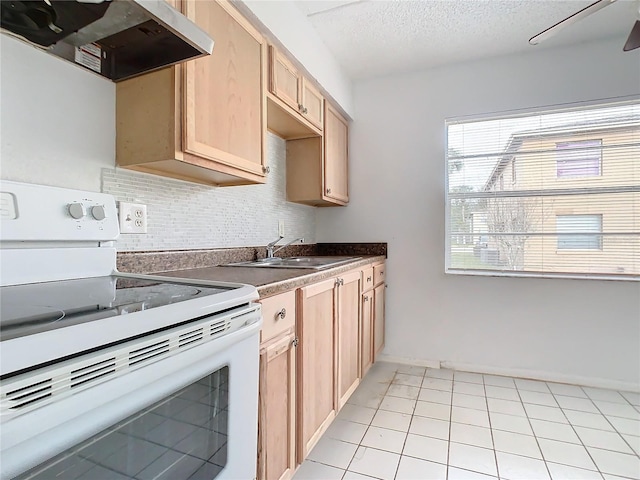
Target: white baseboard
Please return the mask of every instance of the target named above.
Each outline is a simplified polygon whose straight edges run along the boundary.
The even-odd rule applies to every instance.
[[[433,368],[444,368],[461,371],[477,373],[499,375],[553,382],[623,391],[636,392],[640,393],[640,384],[603,378],[578,376],[579,375],[569,375],[556,372],[540,371],[525,369],[496,367],[458,362],[441,361],[409,358],[382,354],[378,358],[382,361]]]
[[[538,371],[525,369],[496,367],[454,362],[441,362],[441,367],[456,370],[478,373],[490,374],[523,378],[568,384],[633,392],[640,392],[640,384],[603,378],[581,376],[564,374],[556,372]]]
[[[375,359],[380,361],[408,365],[424,367],[431,368],[440,368],[440,361],[435,361],[403,357],[393,356],[385,354],[381,354]]]

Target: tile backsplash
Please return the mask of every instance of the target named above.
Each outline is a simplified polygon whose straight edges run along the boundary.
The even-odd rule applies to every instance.
[[[102,191],[114,195],[117,201],[140,203],[147,205],[148,223],[148,234],[122,234],[116,244],[117,251],[150,251],[252,246],[264,245],[278,237],[278,220],[285,220],[285,241],[305,236],[305,243],[315,243],[315,207],[286,202],[286,141],[269,133],[267,140],[267,158],[271,170],[266,184],[228,187],[211,187],[117,168],[102,170]]]

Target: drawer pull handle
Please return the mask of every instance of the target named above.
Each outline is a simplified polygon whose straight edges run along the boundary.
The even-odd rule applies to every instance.
[[[365,302],[366,302],[370,299],[369,298],[365,296],[363,300]]]
[[[384,272],[382,269],[380,272],[381,277],[383,274],[384,276]]]
[[[371,282],[372,278],[371,276],[368,276],[366,281],[369,282]]]
[[[287,309],[283,308],[278,312],[276,314],[276,321],[278,318],[283,319],[286,317],[286,310]]]

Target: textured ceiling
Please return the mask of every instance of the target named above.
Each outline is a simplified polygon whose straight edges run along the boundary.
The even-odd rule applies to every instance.
[[[582,0],[401,0],[391,1],[369,0],[300,0],[295,3],[304,12],[323,40],[350,77],[356,79],[422,69],[439,65],[520,52],[526,52],[608,38],[619,39],[620,51],[637,17],[639,0],[620,0],[563,30],[555,36],[536,46],[528,45],[529,38],[594,1]]]

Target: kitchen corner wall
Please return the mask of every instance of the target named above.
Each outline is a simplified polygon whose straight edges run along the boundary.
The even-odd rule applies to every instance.
[[[278,220],[285,220],[285,240],[304,237],[306,243],[315,243],[315,208],[286,202],[286,141],[269,133],[267,140],[267,153],[270,170],[266,184],[215,188],[146,174],[119,169],[102,169],[102,191],[114,195],[116,200],[146,204],[148,216],[148,233],[144,235],[131,234],[121,235],[116,245],[118,251],[136,251],[193,249],[265,245],[278,237]]]
[[[387,282],[387,321],[385,355],[426,362],[436,361],[467,370],[488,371],[573,382],[640,389],[640,283],[628,281],[612,281],[483,277],[445,274],[445,118],[632,95],[640,98],[640,50],[622,53],[622,41],[614,40],[557,49],[532,48],[530,53],[452,65],[412,74],[397,75],[357,82],[354,91],[356,117],[350,131],[350,202],[347,208],[318,210],[318,241],[388,241]]]

